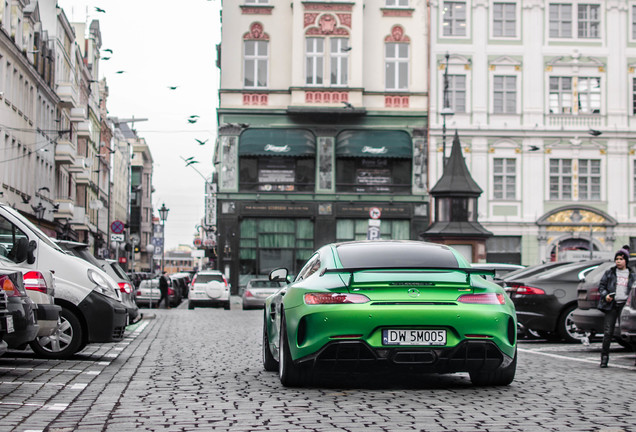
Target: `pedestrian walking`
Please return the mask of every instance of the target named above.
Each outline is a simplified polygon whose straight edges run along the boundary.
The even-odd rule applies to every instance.
[[[602,277],[599,286],[599,293],[600,297],[598,305],[598,309],[604,312],[603,340],[602,344],[600,368],[605,368],[608,366],[609,354],[609,350],[617,320],[620,316],[620,313],[626,302],[633,284],[636,280],[636,273],[628,267],[629,259],[629,252],[624,249],[620,249],[615,254],[615,266],[607,270]]]
[[[165,272],[163,272],[159,279],[160,298],[157,304],[158,309],[160,307],[161,301],[165,299],[165,305],[166,309],[170,309],[170,306],[168,294],[168,279]]]

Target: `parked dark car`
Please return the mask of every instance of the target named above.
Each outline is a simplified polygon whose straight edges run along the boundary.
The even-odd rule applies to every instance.
[[[563,261],[559,261],[555,262],[549,262],[541,263],[533,265],[520,269],[512,271],[504,275],[500,278],[493,281],[501,286],[505,287],[507,282],[511,282],[518,279],[525,278],[535,275],[566,264],[568,264],[571,262]]]
[[[189,278],[183,273],[178,273],[169,276],[172,282],[172,286],[174,290],[178,293],[179,298],[179,302],[180,302],[188,297],[189,287]]]
[[[9,312],[7,308],[7,304],[8,300],[4,290],[0,290],[0,356],[2,356],[6,351],[8,347],[6,341],[4,340],[6,333],[14,331],[12,317]],[[0,273],[0,282],[2,282],[2,278],[6,276]]]
[[[35,339],[39,330],[35,313],[36,305],[28,296],[24,286],[23,274],[19,271],[9,269],[2,271],[0,278],[0,283],[4,292],[7,296],[7,309],[11,318],[13,328],[14,332],[7,332],[4,336],[4,340],[7,344],[9,348],[18,349],[24,349],[28,343]]]
[[[154,278],[156,276],[152,273],[148,272],[129,272],[128,275],[131,280],[133,283],[135,288],[139,288],[139,286],[142,280],[145,280]]]
[[[136,292],[133,282],[129,278],[125,271],[121,267],[117,261],[110,259],[99,259],[100,267],[117,282],[120,292],[122,303],[126,306],[129,319],[129,324],[139,321],[142,317],[135,300]]]
[[[599,291],[599,283],[604,273],[610,268],[615,265],[614,261],[606,261],[590,272],[586,275],[585,280],[580,283],[577,288],[577,308],[572,315],[572,319],[575,325],[590,338],[603,333],[603,329],[604,313],[597,309],[598,302],[600,298]],[[619,326],[615,326],[614,340],[623,346],[627,346],[627,342],[621,339],[621,331]],[[636,259],[628,264],[632,270],[636,270]]]
[[[620,315],[620,343],[624,345],[628,345],[636,349],[636,288],[633,287],[626,303]]]
[[[577,306],[577,288],[580,281],[591,271],[605,260],[591,260],[562,265],[536,274],[506,282],[506,289],[515,305],[518,321],[524,328],[535,331],[544,337],[571,342],[579,342],[585,335],[573,324],[572,315]]]

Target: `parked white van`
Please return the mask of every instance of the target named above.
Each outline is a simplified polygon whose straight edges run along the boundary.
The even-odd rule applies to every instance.
[[[53,271],[55,279],[55,303],[61,307],[60,318],[61,322],[56,332],[50,336],[37,338],[31,347],[38,355],[48,358],[68,358],[81,350],[89,343],[98,343],[119,341],[123,339],[127,320],[127,310],[118,298],[118,288],[115,282],[100,269],[81,259],[66,253],[45,234],[17,211],[4,203],[0,203],[0,253],[12,261],[26,268]]]

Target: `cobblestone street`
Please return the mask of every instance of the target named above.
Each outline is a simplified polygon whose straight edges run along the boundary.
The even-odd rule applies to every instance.
[[[29,353],[10,351],[0,359],[0,431],[124,431],[133,430],[332,431],[336,430],[357,431],[598,431],[613,432],[634,430],[636,414],[632,408],[636,371],[633,353],[616,346],[610,358],[610,369],[599,369],[598,362],[600,345],[597,341],[589,346],[527,342],[520,343],[517,377],[511,386],[500,388],[476,388],[471,385],[467,375],[407,377],[388,382],[362,384],[354,382],[317,388],[287,389],[281,386],[276,374],[262,371],[260,354],[262,311],[243,311],[235,302],[230,312],[219,309],[186,309],[185,304],[173,310],[144,310],[145,316],[156,315],[155,319],[145,319],[131,330],[124,341],[116,344],[90,345],[72,360],[60,361],[36,359]]]

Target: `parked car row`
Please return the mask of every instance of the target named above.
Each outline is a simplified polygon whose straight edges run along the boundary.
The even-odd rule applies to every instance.
[[[5,311],[0,320],[2,339],[9,347],[19,349],[30,346],[37,355],[48,358],[67,358],[81,350],[88,344],[119,341],[123,339],[126,326],[129,322],[129,311],[122,301],[121,291],[115,280],[96,264],[66,252],[57,243],[9,205],[0,202],[0,255],[3,259],[0,263],[0,274],[5,275],[2,286],[6,301]]]

